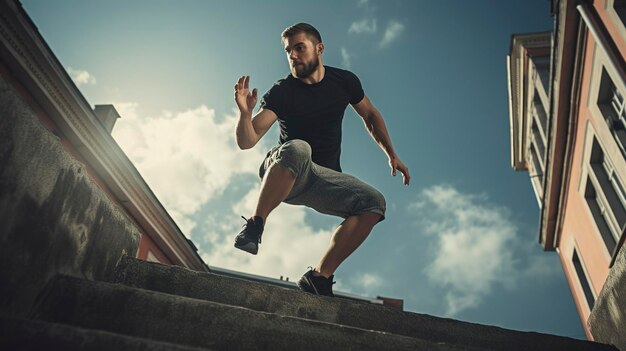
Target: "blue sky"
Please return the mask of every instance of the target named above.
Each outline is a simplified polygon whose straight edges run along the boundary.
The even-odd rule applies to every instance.
[[[288,25],[303,21],[317,26],[325,43],[324,64],[353,70],[360,78],[365,91],[385,119],[396,151],[411,170],[411,186],[402,186],[401,177],[391,178],[385,155],[375,144],[352,109],[345,111],[342,169],[375,186],[387,196],[387,219],[376,227],[370,237],[336,272],[336,289],[369,296],[381,295],[405,299],[406,310],[510,328],[585,338],[556,252],[545,253],[537,242],[538,210],[527,173],[516,173],[510,168],[509,124],[505,65],[511,34],[552,30],[548,0],[482,1],[299,1],[63,1],[21,0],[51,48],[91,104],[114,104],[122,116],[112,133],[186,235],[192,238],[209,265],[276,277],[298,278],[310,264],[314,266],[339,220],[299,207],[282,205],[269,218],[259,256],[251,256],[232,248],[233,239],[254,205],[259,183],[255,175],[265,151],[277,143],[278,133],[275,125],[255,149],[240,152],[233,141],[236,116],[232,89],[239,75],[251,75],[251,85],[263,93],[289,72],[278,34]]]

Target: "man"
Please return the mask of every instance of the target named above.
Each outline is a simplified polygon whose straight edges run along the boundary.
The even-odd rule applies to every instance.
[[[270,212],[282,202],[310,207],[322,213],[339,216],[345,219],[333,234],[330,244],[316,267],[305,273],[298,283],[300,290],[320,295],[332,296],[333,275],[338,266],[366,239],[375,224],[384,219],[386,206],[384,196],[375,189],[352,176],[342,173],[340,165],[341,127],[345,109],[349,103],[362,118],[371,135],[387,155],[393,176],[400,170],[405,185],[409,185],[410,177],[408,169],[395,153],[382,116],[365,95],[358,78],[351,72],[323,65],[322,55],[325,48],[319,33],[311,24],[299,23],[285,29],[281,36],[290,66],[291,74],[280,80],[264,95],[258,112],[252,118],[252,113],[257,101],[257,89],[249,90],[249,76],[240,77],[235,87],[235,100],[240,112],[236,133],[238,146],[242,149],[252,148],[265,134],[275,121],[279,120],[280,130],[279,145],[270,150],[262,164],[259,172],[262,182],[256,209],[235,239],[235,247],[253,254],[257,254],[264,226]]]

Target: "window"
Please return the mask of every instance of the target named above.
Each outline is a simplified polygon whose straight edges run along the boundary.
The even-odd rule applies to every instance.
[[[622,23],[626,23],[626,0],[614,0],[614,2],[613,6],[615,11],[622,22]]]
[[[598,96],[598,106],[602,115],[610,130],[623,156],[626,157],[626,105],[624,95],[617,88],[608,74],[605,68],[603,68],[600,84],[600,88]]]
[[[572,260],[578,279],[580,283],[590,310],[593,308],[595,302],[595,298],[592,292],[591,287],[588,280],[584,270],[583,266],[576,249],[574,249]]]
[[[537,147],[535,143],[531,143],[531,151],[530,155],[531,161],[533,168],[534,174],[531,175],[531,177],[537,177],[539,180],[539,184],[542,184],[543,180],[543,174],[544,172],[542,167],[543,167],[537,151]]]
[[[590,210],[593,218],[608,251],[612,253],[616,246],[616,241],[613,237],[612,231],[609,223],[611,223],[607,208],[599,197],[598,193],[595,188],[590,178],[588,178],[585,193],[585,199]]]
[[[538,158],[542,166],[542,168],[544,168],[545,162],[545,146],[543,140],[536,123],[533,120],[531,139],[531,143],[535,145]]]
[[[533,102],[531,106],[532,115],[529,139],[529,160],[532,165],[534,173],[531,177],[536,177],[539,181],[538,185],[543,183],[543,176],[545,169],[546,150],[545,141],[545,129],[547,125],[547,117],[537,89],[535,88]]]
[[[614,25],[614,27],[622,38],[624,40],[626,40],[626,0],[605,0],[603,6],[609,18],[603,19],[603,21],[608,20]]]
[[[533,111],[536,118],[543,131],[543,135],[547,135],[547,124],[548,126],[546,110],[543,105],[539,94],[535,89],[535,93],[533,101]]]
[[[594,136],[593,140],[589,162],[590,168],[585,191],[585,198],[607,249],[610,254],[613,254],[618,240],[622,234],[622,230],[626,225],[626,192],[623,185],[623,181],[618,176],[611,161],[604,152],[597,139]]]
[[[549,84],[550,78],[549,74],[550,66],[550,61],[551,57],[548,55],[543,56],[536,56],[532,59],[534,63],[539,77],[545,91],[548,92],[549,90]]]

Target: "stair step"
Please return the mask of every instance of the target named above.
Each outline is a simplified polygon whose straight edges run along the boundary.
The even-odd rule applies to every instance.
[[[384,332],[363,329],[251,310],[246,308],[221,304],[203,300],[183,297],[106,282],[91,281],[65,276],[57,276],[49,284],[39,300],[32,317],[46,321],[73,325],[84,328],[95,329],[172,343],[225,350],[234,348],[256,350],[310,350],[331,349],[396,350],[400,349],[453,351],[458,350],[479,350],[475,348],[431,342]]]
[[[129,286],[235,306],[239,306],[259,311],[355,327],[364,329],[381,331],[439,343],[463,345],[480,349],[510,351],[545,350],[616,351],[612,346],[581,340],[533,332],[523,332],[403,311],[379,305],[336,298],[320,297],[294,290],[256,282],[208,273],[198,272],[176,266],[169,266],[140,260],[126,256],[119,262],[113,281]]]
[[[95,351],[134,351],[138,350],[149,351],[210,351],[209,349],[192,347],[162,342],[97,330],[86,329],[62,324],[0,316],[0,350],[22,351],[31,350]]]

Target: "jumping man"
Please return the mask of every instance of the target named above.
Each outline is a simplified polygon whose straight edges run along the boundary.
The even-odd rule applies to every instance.
[[[268,152],[259,170],[259,175],[262,180],[260,192],[255,210],[235,239],[235,247],[253,254],[257,254],[267,216],[282,202],[297,205],[304,205],[324,214],[339,216],[345,219],[334,232],[329,245],[316,267],[306,272],[298,282],[300,290],[320,295],[332,296],[333,275],[338,266],[363,242],[376,224],[385,218],[386,203],[382,193],[354,177],[341,172],[340,162],[342,121],[346,107],[349,103],[362,118],[369,132],[388,157],[393,177],[400,170],[405,185],[409,185],[410,177],[408,169],[395,153],[382,116],[365,94],[357,76],[349,71],[323,65],[322,58],[324,47],[319,33],[311,24],[299,23],[284,29],[281,36],[290,67],[291,74],[277,82],[262,98],[259,110],[253,118],[252,113],[257,101],[257,89],[249,90],[250,76],[242,76],[235,85],[235,100],[240,112],[236,130],[237,144],[242,149],[253,148],[278,119],[280,130],[279,144]]]

